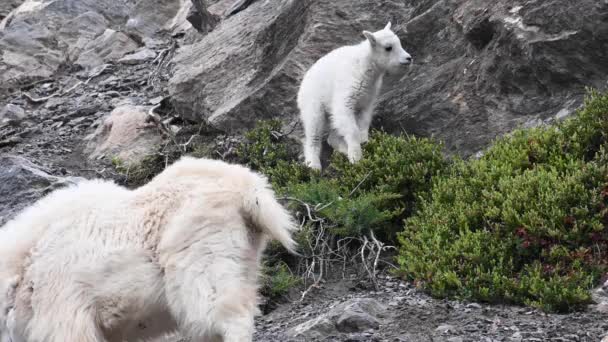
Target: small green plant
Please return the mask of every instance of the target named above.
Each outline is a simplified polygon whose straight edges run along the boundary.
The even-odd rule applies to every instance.
[[[124,167],[123,162],[121,158],[117,156],[113,156],[110,161],[113,167],[115,167],[117,170],[122,168],[123,167]]]
[[[554,126],[516,131],[509,136],[500,139],[478,160],[456,161],[447,174],[434,178],[430,196],[419,199],[417,212],[405,221],[405,229],[399,236],[401,246],[398,260],[403,275],[417,282],[435,296],[451,296],[495,302],[509,302],[526,304],[550,311],[564,312],[582,307],[590,301],[590,290],[607,270],[608,246],[608,209],[608,166],[606,155],[608,119],[608,95],[592,93],[583,108],[572,118]]]
[[[213,156],[215,146],[213,142],[208,139],[201,139],[200,133],[201,128],[188,127],[184,129],[186,136],[175,137],[170,143],[166,144],[157,152],[144,156],[141,160],[136,163],[126,163],[117,156],[115,156],[111,159],[111,163],[119,174],[122,175],[127,186],[134,187],[144,185],[167,167],[176,161],[181,157],[186,155],[198,158],[209,158]]]
[[[301,278],[294,275],[289,268],[284,262],[277,262],[276,264],[269,266],[265,266],[263,270],[262,293],[268,297],[275,298],[283,296],[287,294],[289,290],[301,284]]]
[[[336,179],[322,179],[310,182],[295,184],[289,188],[289,194],[295,198],[315,208],[315,214],[328,221],[330,232],[338,237],[360,237],[372,231],[380,232],[384,229],[390,230],[390,223],[403,212],[402,208],[393,204],[401,199],[401,195],[397,194],[381,192],[364,192],[355,196],[345,191]],[[301,207],[301,202],[294,202],[295,205]]]
[[[309,181],[319,174],[314,172],[297,161],[297,153],[298,143],[281,133],[281,123],[277,120],[270,120],[268,121],[260,121],[255,128],[245,134],[245,140],[237,149],[237,154],[240,162],[245,164],[253,169],[261,172],[268,176],[270,181],[277,190],[283,190],[291,184],[299,183]]]
[[[145,184],[162,171],[169,163],[174,161],[178,156],[176,155],[171,157],[158,154],[153,154],[145,157],[137,163],[131,164],[124,163],[120,158],[116,157],[112,158],[111,162],[117,172],[123,176],[127,185],[134,187],[140,186]]]

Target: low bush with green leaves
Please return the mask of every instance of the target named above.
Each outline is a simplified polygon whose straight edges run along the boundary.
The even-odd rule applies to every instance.
[[[426,194],[430,189],[432,177],[445,169],[448,164],[442,153],[442,146],[429,139],[406,136],[396,136],[376,131],[372,133],[369,141],[363,147],[363,157],[357,164],[351,164],[343,154],[334,153],[329,168],[323,175],[304,166],[297,159],[298,142],[287,138],[279,133],[280,123],[276,121],[259,122],[257,127],[246,135],[247,140],[238,150],[243,162],[267,175],[275,188],[282,195],[292,199],[291,205],[301,208],[304,203],[315,209],[316,214],[326,220],[331,233],[340,237],[360,237],[372,231],[386,240],[392,240],[395,236],[399,222],[414,210],[417,197]]]
[[[277,191],[282,190],[294,183],[309,181],[319,174],[297,162],[297,153],[298,143],[281,132],[281,122],[276,120],[259,121],[255,128],[245,134],[245,140],[237,149],[237,154],[240,162],[266,175]]]
[[[405,221],[405,229],[399,236],[401,245],[398,259],[402,274],[415,281],[436,296],[448,296],[496,302],[522,303],[550,311],[564,312],[579,308],[590,302],[590,290],[607,270],[608,258],[608,186],[608,158],[606,153],[608,128],[608,95],[593,93],[586,100],[584,108],[571,118],[553,126],[521,130],[498,140],[479,160],[455,161],[448,173],[434,179],[430,196],[419,199],[417,212]]]
[[[322,249],[317,251],[319,239],[335,246],[339,239],[359,239],[373,234],[385,241],[394,241],[401,221],[415,210],[417,197],[427,195],[431,188],[433,176],[444,172],[448,163],[442,152],[442,146],[428,139],[405,136],[394,136],[380,132],[372,132],[370,139],[363,147],[363,158],[353,166],[342,154],[334,153],[329,168],[322,174],[306,167],[297,159],[300,143],[280,133],[280,123],[276,121],[259,122],[257,127],[248,133],[245,140],[238,150],[240,162],[267,175],[280,197],[284,198],[304,223],[301,230],[297,232],[295,238],[305,259],[310,260],[329,251]],[[291,284],[283,269],[277,269],[278,265],[287,266],[282,262],[290,257],[280,252],[281,248],[271,244],[266,260],[266,280],[263,292],[277,295],[276,289],[284,289],[286,284]]]
[[[343,207],[358,211],[362,214],[368,214],[376,218],[384,218],[373,222],[360,222],[368,227],[377,227],[375,233],[385,241],[392,242],[404,218],[408,217],[415,211],[418,199],[430,191],[433,177],[440,175],[447,169],[449,163],[442,152],[443,146],[431,139],[404,135],[396,136],[374,130],[369,141],[363,148],[363,157],[357,164],[351,164],[343,154],[333,153],[329,172],[334,182],[339,185],[340,193],[348,195],[352,203],[343,203]],[[351,234],[365,232],[364,228],[351,229]],[[346,226],[350,226],[348,220],[338,220]],[[359,222],[353,216],[354,222]]]

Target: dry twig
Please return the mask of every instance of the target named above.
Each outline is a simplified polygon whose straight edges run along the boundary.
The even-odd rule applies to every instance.
[[[159,104],[156,105],[150,108],[148,112],[148,116],[156,125],[159,130],[170,138],[175,145],[179,147],[180,145],[177,141],[175,134],[171,131],[169,127],[164,123],[159,115],[154,112],[155,110],[161,106],[160,102]]]
[[[81,81],[78,81],[78,82],[68,89],[64,91],[59,91],[52,94],[51,95],[39,98],[35,98],[25,92],[23,92],[23,96],[27,98],[30,101],[34,103],[41,103],[46,101],[54,97],[58,96],[62,96],[67,94],[75,89],[86,82]]]
[[[334,201],[323,204],[312,205],[294,197],[284,197],[279,199],[298,202],[305,210],[299,227],[303,228],[306,222],[313,223],[310,227],[313,231],[306,235],[306,246],[309,252],[302,260],[299,268],[306,288],[302,293],[300,301],[304,300],[313,289],[318,288],[331,267],[336,264],[341,264],[343,279],[346,274],[346,265],[349,260],[360,260],[360,267],[365,273],[376,289],[378,288],[377,276],[378,266],[382,253],[395,247],[386,245],[375,237],[374,233],[370,232],[369,236],[357,237],[349,237],[336,240],[336,236],[332,234],[326,221],[319,213],[334,203]],[[372,173],[368,172],[350,192],[348,197],[352,196]],[[360,246],[356,251],[351,247],[354,242]],[[312,280],[312,284],[306,285],[308,279]]]

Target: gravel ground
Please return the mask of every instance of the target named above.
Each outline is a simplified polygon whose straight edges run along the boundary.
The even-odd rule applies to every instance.
[[[591,310],[564,315],[546,314],[530,308],[504,305],[491,305],[434,299],[415,289],[412,285],[386,275],[379,282],[380,291],[363,290],[356,282],[340,281],[329,283],[309,295],[302,303],[296,302],[281,305],[271,313],[258,319],[256,329],[255,341],[405,341],[409,342],[446,341],[452,342],[481,341],[564,341],[600,341],[608,331],[608,315]],[[323,338],[296,338],[288,336],[287,331],[295,326],[327,312],[336,304],[364,298],[374,299],[386,307],[386,311],[380,319],[381,323],[378,328],[356,333],[332,333]]]

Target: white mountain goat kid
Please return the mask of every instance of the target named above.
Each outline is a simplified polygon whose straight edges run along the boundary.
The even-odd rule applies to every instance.
[[[294,226],[290,215],[276,200],[266,179],[244,167],[219,161],[184,157],[140,188],[132,191],[105,181],[86,181],[71,187],[55,191],[26,210],[0,230],[0,337],[2,342],[59,342],[146,341],[176,330],[192,341],[251,342],[254,328],[253,316],[257,311],[257,285],[260,257],[269,236],[276,239],[292,252],[295,244],[291,237]]]
[[[371,123],[376,102],[385,73],[397,73],[412,62],[412,57],[403,49],[399,39],[391,29],[390,21],[384,29],[373,33],[363,30],[366,40],[356,45],[340,47],[332,51],[318,60],[305,74],[298,93],[297,100],[305,135],[304,148],[305,163],[313,169],[321,169],[320,156],[323,136],[326,132],[326,122],[328,113],[331,126],[328,142],[333,148],[347,155],[351,163],[356,163],[361,157],[361,144],[368,140],[368,131]]]

